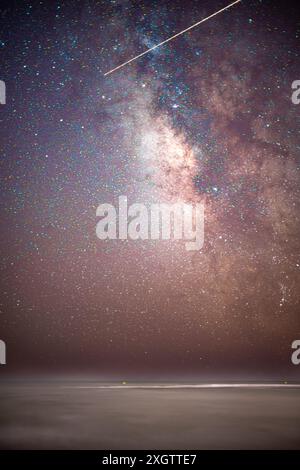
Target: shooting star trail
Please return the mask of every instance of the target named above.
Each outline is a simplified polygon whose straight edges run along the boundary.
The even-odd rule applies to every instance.
[[[107,76],[112,73],[130,63],[145,55],[150,52],[167,43],[190,30],[219,14],[226,10],[227,10],[236,4],[241,3],[241,0],[237,0],[232,3],[214,13],[207,17],[201,20],[187,28],[177,33],[169,38],[154,46],[148,49],[140,54],[121,64],[112,69],[104,74],[104,76]]]

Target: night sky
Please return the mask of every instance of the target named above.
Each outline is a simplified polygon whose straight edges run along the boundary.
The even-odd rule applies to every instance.
[[[291,364],[291,342],[300,337],[300,160],[300,105],[292,104],[292,82],[300,79],[299,2],[246,0],[180,37],[106,77],[105,72],[227,5],[230,0],[190,1],[21,1],[1,2],[1,78],[6,84],[7,104],[0,107],[1,161],[1,301],[0,338],[7,343],[7,372],[93,372],[101,374],[166,376],[190,374],[199,377],[229,375],[265,376],[300,376],[297,367]],[[103,202],[117,205],[118,195],[127,195],[129,202],[203,202],[205,209],[205,242],[201,251],[187,252],[182,241],[99,240],[96,235],[96,207]]]

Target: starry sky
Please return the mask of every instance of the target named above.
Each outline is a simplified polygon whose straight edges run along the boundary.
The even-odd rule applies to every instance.
[[[100,374],[177,375],[189,374],[199,377],[229,375],[300,377],[296,366],[291,365],[291,342],[300,337],[300,224],[299,201],[300,107],[291,103],[292,82],[300,78],[299,55],[299,9],[298,2],[246,0],[182,36],[104,78],[105,72],[230,3],[225,0],[173,1],[164,0],[42,1],[1,2],[1,79],[6,82],[7,104],[0,107],[1,161],[1,267],[1,308],[0,337],[7,345],[7,371],[24,372],[93,371]],[[201,251],[187,252],[182,241],[169,240],[101,241],[96,236],[96,207],[103,202],[117,205],[119,195],[127,195],[129,203],[174,202],[204,203],[205,211],[205,241]]]

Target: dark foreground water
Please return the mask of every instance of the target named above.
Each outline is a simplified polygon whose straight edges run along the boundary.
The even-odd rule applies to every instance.
[[[29,384],[23,383],[14,384],[0,384],[0,448],[6,449],[184,449],[300,449],[300,388],[260,386],[256,387],[186,388],[147,388],[127,388],[122,386],[118,388],[107,388],[94,384],[58,383]]]

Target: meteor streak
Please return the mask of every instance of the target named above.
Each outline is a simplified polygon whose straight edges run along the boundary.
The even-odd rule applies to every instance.
[[[237,0],[232,3],[214,13],[207,17],[199,21],[187,28],[177,33],[169,38],[154,46],[148,49],[140,54],[121,64],[112,69],[104,74],[104,76],[106,76],[121,68],[130,63],[145,55],[151,51],[163,45],[181,35],[194,28],[222,12],[241,2],[241,0]]]

